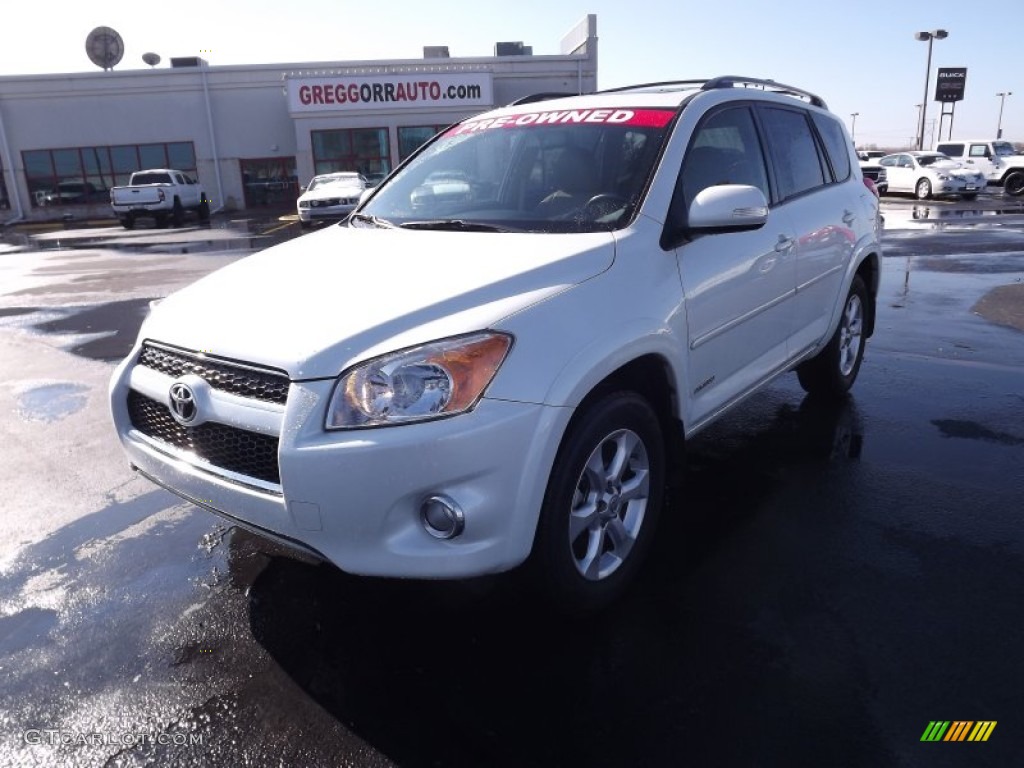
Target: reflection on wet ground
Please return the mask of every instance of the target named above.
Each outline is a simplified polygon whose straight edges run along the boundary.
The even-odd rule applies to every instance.
[[[82,385],[70,383],[51,383],[31,386],[20,392],[18,396],[18,408],[22,417],[32,421],[52,422],[60,420],[75,413],[85,406],[89,389]]]

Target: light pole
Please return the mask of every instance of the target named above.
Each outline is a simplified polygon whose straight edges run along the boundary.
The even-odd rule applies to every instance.
[[[856,119],[859,114],[858,112],[851,113],[852,122],[851,125],[851,139],[855,144],[855,133]]]
[[[1003,113],[1003,109],[1006,97],[1012,95],[1012,92],[1000,92],[995,95],[1001,99],[997,129],[997,139],[1002,139],[1002,131],[1001,124]]]
[[[918,141],[918,135],[921,123],[922,115],[922,104],[916,104],[915,106],[917,109],[917,121],[915,125],[915,135],[911,139],[911,144],[916,144]]]
[[[915,39],[919,41],[928,41],[928,50],[924,91],[918,137],[918,150],[924,150],[924,138],[929,84],[933,41],[936,39],[945,39],[948,35],[948,31],[941,29],[919,32],[915,33]]]

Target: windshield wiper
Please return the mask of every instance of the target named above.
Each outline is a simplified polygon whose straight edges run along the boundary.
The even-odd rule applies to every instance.
[[[395,228],[395,225],[389,221],[375,216],[362,213],[352,213],[349,217],[349,221],[362,222],[381,228]]]
[[[437,219],[429,220],[405,222],[399,225],[401,228],[427,230],[463,231],[478,232],[507,232],[522,231],[511,228],[504,227],[477,221],[468,221],[460,219]]]

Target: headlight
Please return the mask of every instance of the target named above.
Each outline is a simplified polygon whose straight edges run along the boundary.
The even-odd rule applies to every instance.
[[[309,208],[311,203],[307,200],[300,200],[298,203],[298,207],[301,208]]]
[[[511,336],[494,332],[484,332],[435,342],[382,356],[360,364],[342,375],[335,386],[327,414],[325,429],[337,429],[402,424],[459,414],[471,409],[481,397],[503,361],[512,343]]]
[[[938,180],[943,181],[948,181],[952,178],[947,174],[941,173],[937,173],[936,176]]]

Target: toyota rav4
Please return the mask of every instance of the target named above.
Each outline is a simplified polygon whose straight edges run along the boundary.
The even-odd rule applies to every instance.
[[[147,478],[245,528],[358,574],[429,579],[467,577],[511,569],[525,562],[547,595],[565,604],[598,608],[620,592],[636,572],[654,535],[668,475],[679,463],[685,441],[762,386],[793,369],[805,389],[823,396],[843,396],[855,381],[874,322],[880,260],[877,198],[864,186],[850,137],[819,96],[769,80],[723,77],[645,85],[501,108],[455,124],[422,148],[363,200],[347,221],[246,258],[161,301],[147,318],[133,350],[114,372],[110,393],[115,426],[133,467]]]

